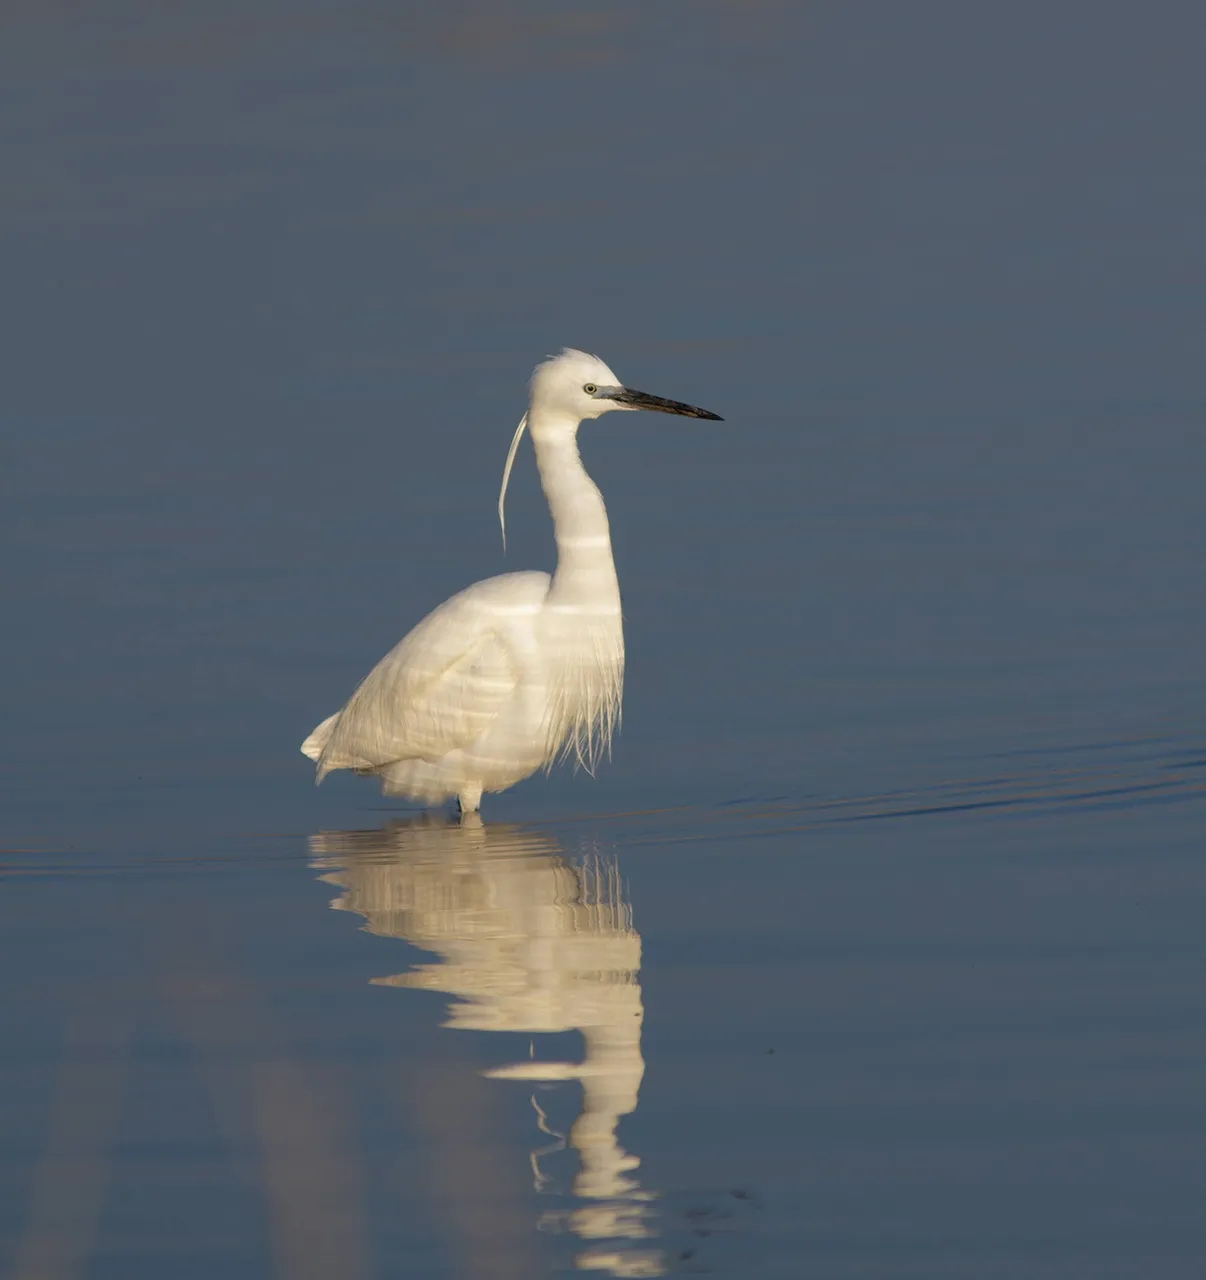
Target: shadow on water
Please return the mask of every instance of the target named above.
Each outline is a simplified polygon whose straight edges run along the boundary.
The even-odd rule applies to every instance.
[[[321,833],[309,841],[314,865],[341,893],[331,906],[364,916],[369,933],[401,939],[439,958],[377,981],[378,985],[443,992],[452,997],[443,1026],[450,1029],[547,1035],[577,1031],[585,1045],[581,1061],[538,1059],[533,1039],[528,1059],[485,1070],[490,1079],[530,1082],[533,1118],[530,1175],[535,1192],[567,1203],[539,1215],[542,1230],[569,1232],[581,1242],[574,1266],[616,1276],[650,1276],[664,1273],[663,1254],[651,1244],[657,1233],[651,1195],[636,1178],[639,1159],[625,1150],[616,1133],[620,1119],[635,1112],[644,1068],[642,1053],[641,946],[615,857],[592,850],[570,859],[553,837],[511,826],[485,826],[475,814],[461,825],[430,818],[392,822],[380,829]],[[423,1108],[434,1159],[449,1186],[474,1187],[482,1171],[469,1168],[481,1152],[461,1098],[420,1092],[414,1103]],[[581,1085],[581,1106],[567,1133],[554,1129],[542,1100],[546,1087],[571,1080]],[[471,1212],[458,1214],[457,1234],[469,1251],[486,1257],[500,1242],[488,1239],[490,1220]],[[579,1163],[566,1198],[556,1196],[557,1176],[546,1168],[568,1147]]]
[[[12,1042],[23,1046],[9,1069],[9,1098],[43,1100],[6,1119],[21,1158],[1,1165],[15,1277],[141,1275],[195,1253],[220,1260],[224,1274],[367,1278],[400,1259],[417,1274],[520,1277],[547,1274],[550,1254],[572,1267],[621,1277],[672,1271],[717,1232],[755,1253],[766,1241],[746,1237],[747,1192],[689,1190],[681,1171],[656,1188],[643,1185],[622,1133],[644,1085],[642,943],[615,850],[642,852],[650,935],[667,947],[666,880],[691,842],[717,844],[719,865],[761,847],[773,883],[799,887],[783,870],[815,845],[755,838],[841,828],[929,839],[965,820],[998,837],[1010,822],[1193,805],[1206,789],[1206,754],[1197,738],[1094,744],[994,762],[957,780],[848,795],[740,797],[707,805],[583,817],[527,827],[415,817],[364,830],[324,831],[304,839],[310,867],[335,894],[331,907],[362,917],[371,940],[317,923],[312,881],[298,874],[298,836],[281,834],[190,856],[178,847],[154,856],[0,850],[0,877],[16,903],[11,929],[53,908],[57,924],[104,962],[66,981],[54,938],[30,952],[33,979]],[[1142,917],[1079,934],[1085,954],[1137,955],[1134,990],[1155,970],[1178,1000],[1175,920],[1149,946]],[[1063,938],[1071,918],[1042,916],[1029,896],[1005,990],[1026,990],[1044,939]],[[852,889],[839,941],[885,982],[913,935],[897,932],[895,954],[856,940],[876,890]],[[680,957],[676,991],[727,991],[725,961],[709,958],[706,978]],[[662,1081],[672,1074],[673,1044],[707,1020],[684,1006],[676,1030],[659,1021]],[[1087,961],[1067,1007],[1095,1009],[1104,978]],[[640,1130],[699,1125],[698,1099],[667,1122],[663,1092]],[[844,980],[814,936],[808,962],[820,988]],[[1002,847],[1014,862],[1083,856],[1025,843]],[[1024,892],[1069,889],[1050,867],[1038,880],[1016,867]],[[941,979],[928,975],[942,1019],[963,1016]],[[794,924],[779,942],[796,948],[786,973],[803,973],[805,951]],[[406,990],[447,997],[441,1028],[420,1000]],[[773,927],[761,901],[738,938]],[[822,1018],[828,1007],[820,996],[797,1010],[800,1025]],[[1158,892],[1162,865],[1148,854],[1140,879]],[[980,842],[956,842],[970,864],[986,856]],[[818,862],[808,891],[825,895],[826,865]],[[665,1160],[666,1142],[649,1138],[642,1155]],[[1028,1030],[1041,1067],[1043,1024]],[[1110,1026],[1129,1009],[1115,993]],[[871,1002],[872,1024],[892,1019]],[[506,1092],[524,1087],[529,1107]],[[723,1057],[724,1072],[748,1069]]]
[[[588,848],[571,857],[552,835],[468,819],[462,826],[427,817],[367,830],[322,832],[308,839],[312,866],[340,893],[331,906],[364,916],[369,934],[402,941],[438,957],[369,985],[441,992],[452,997],[444,1028],[533,1036],[526,1058],[485,1069],[439,1039],[425,1043],[420,1008],[400,1020],[374,1001],[370,1014],[344,975],[330,975],[312,949],[313,906],[299,916],[301,950],[290,960],[289,930],[277,912],[282,877],[272,870],[261,898],[245,863],[215,907],[189,896],[194,866],[167,863],[164,901],[188,907],[115,920],[133,943],[136,976],[98,977],[48,1055],[49,1101],[14,1257],[17,1280],[90,1275],[98,1261],[141,1276],[147,1264],[206,1251],[234,1274],[366,1278],[395,1257],[420,1274],[446,1274],[443,1253],[455,1255],[457,1275],[524,1278],[544,1274],[557,1237],[571,1242],[573,1268],[616,1276],[653,1276],[665,1272],[653,1192],[643,1189],[616,1127],[636,1109],[645,1066],[642,1051],[641,945],[614,856]],[[180,1211],[170,1185],[184,1175],[192,1202],[214,1223],[203,1241],[159,1221]],[[522,1082],[531,1092],[526,1137],[503,1133],[506,1112],[498,1081]],[[582,1058],[538,1056],[536,1036],[581,1035]],[[153,1174],[161,1160],[163,1183],[131,1211],[128,1188]],[[223,1198],[234,1184],[254,1219],[235,1226]],[[380,1210],[401,1185],[408,1207],[400,1224]],[[165,1089],[192,1101],[156,1116],[154,1100]],[[271,959],[245,951],[263,932],[270,918]],[[45,882],[78,883],[63,866]],[[578,1099],[571,1124],[558,1122],[571,1097]],[[108,879],[117,902],[130,878]],[[230,926],[232,909],[246,910],[248,923]],[[435,1221],[417,1230],[427,1204]]]

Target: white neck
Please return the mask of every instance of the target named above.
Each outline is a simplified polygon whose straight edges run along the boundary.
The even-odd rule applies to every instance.
[[[553,518],[558,559],[549,601],[597,607],[600,612],[619,612],[619,591],[611,548],[608,518],[601,493],[584,468],[576,445],[576,421],[532,411],[528,423],[542,486]]]

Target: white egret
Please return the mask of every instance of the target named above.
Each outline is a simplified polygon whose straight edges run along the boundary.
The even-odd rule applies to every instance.
[[[614,409],[644,409],[719,421],[718,414],[630,389],[596,356],[568,348],[536,368],[531,381],[529,408],[514,434],[504,471],[498,506],[505,544],[504,500],[512,463],[525,426],[531,434],[541,481],[553,520],[557,554],[555,573],[521,572],[493,577],[466,588],[430,613],[369,672],[342,710],[320,723],[300,750],[317,763],[317,782],[334,769],[379,775],[384,793],[435,805],[455,795],[462,813],[477,812],[483,792],[502,791],[567,754],[588,768],[608,749],[620,712],[624,665],[621,603],[603,497],[583,467],[576,443],[579,424]]]

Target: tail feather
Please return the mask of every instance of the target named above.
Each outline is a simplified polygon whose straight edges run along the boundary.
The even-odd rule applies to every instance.
[[[301,745],[301,752],[311,760],[318,761],[333,732],[341,713],[335,713],[318,725]]]

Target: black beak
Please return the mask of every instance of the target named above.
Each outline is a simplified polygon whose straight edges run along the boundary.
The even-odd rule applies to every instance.
[[[600,398],[606,398],[628,408],[648,410],[700,419],[719,421],[723,420],[720,416],[698,407],[624,387],[603,389]]]

